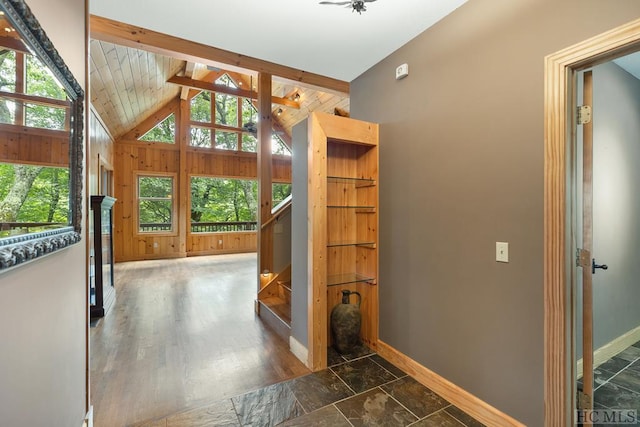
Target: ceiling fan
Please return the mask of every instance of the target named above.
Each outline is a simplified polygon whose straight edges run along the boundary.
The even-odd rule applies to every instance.
[[[360,15],[364,11],[366,11],[365,3],[369,3],[377,0],[351,0],[349,1],[322,1],[318,4],[328,5],[332,5],[345,6],[352,8],[352,11],[358,12]]]

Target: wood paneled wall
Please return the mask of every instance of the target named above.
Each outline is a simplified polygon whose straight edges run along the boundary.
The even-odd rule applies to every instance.
[[[89,176],[89,186],[87,194],[91,195],[100,194],[99,187],[99,180],[98,176],[100,172],[100,166],[102,165],[113,171],[114,142],[112,137],[106,129],[97,113],[92,108],[90,116],[90,127],[89,131],[90,149],[90,159],[87,168]]]
[[[27,164],[57,167],[68,167],[69,161],[69,140],[70,136],[69,132],[25,127],[8,124],[0,124],[0,162]]]
[[[122,261],[181,257],[198,255],[256,251],[257,236],[255,232],[213,233],[198,233],[192,235],[189,231],[189,221],[175,221],[176,229],[170,233],[138,233],[137,228],[137,191],[136,176],[141,173],[160,174],[167,174],[176,177],[174,199],[177,203],[184,199],[189,204],[189,193],[186,198],[179,194],[181,188],[189,189],[188,180],[193,176],[227,177],[234,178],[257,179],[257,157],[255,153],[245,153],[188,147],[184,152],[186,156],[186,170],[180,171],[180,149],[179,145],[128,140],[118,140],[115,145],[114,167],[116,204],[114,208],[114,243],[115,261]],[[273,158],[274,182],[291,182],[291,158],[282,156]],[[190,213],[190,208],[181,209],[177,205],[174,209],[176,216],[180,212]],[[179,224],[186,224],[187,232],[177,229]],[[182,179],[188,182],[186,186],[181,185]]]

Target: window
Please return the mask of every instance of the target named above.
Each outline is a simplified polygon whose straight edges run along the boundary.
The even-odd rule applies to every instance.
[[[174,178],[166,176],[148,176],[138,175],[138,232],[172,232],[174,228],[173,223],[173,216],[174,206],[173,202],[174,186]]]
[[[11,230],[0,231],[0,237],[44,230],[51,226],[68,225],[69,221],[69,169],[18,164],[0,163],[0,223],[21,223],[17,227]]]
[[[257,209],[257,181],[253,180],[231,179],[193,176],[190,181],[191,189],[191,233],[208,232],[256,231]]]
[[[169,143],[174,144],[175,142],[175,116],[173,113],[159,123],[145,134],[138,139],[142,141]]]
[[[291,193],[292,183],[272,183],[272,207],[276,207],[286,199]]]
[[[47,67],[37,58],[31,55],[4,49],[0,54],[0,90],[24,95],[22,100],[5,94],[0,105],[0,122],[10,124],[56,130],[68,130],[68,100],[65,90]],[[24,74],[24,82],[16,77]]]

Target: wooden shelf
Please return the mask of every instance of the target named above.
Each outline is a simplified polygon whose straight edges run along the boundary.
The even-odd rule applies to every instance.
[[[376,185],[376,181],[372,179],[364,178],[341,177],[337,176],[328,176],[326,181],[333,183],[341,183],[351,185],[353,185],[357,188],[370,187]]]
[[[327,208],[332,209],[351,209],[355,210],[355,213],[376,213],[376,207],[372,206],[367,206],[347,205],[328,205]]]
[[[371,285],[375,285],[377,280],[373,277],[356,273],[343,273],[341,274],[329,275],[327,278],[327,287],[336,286],[348,284],[353,283],[367,283]]]
[[[374,249],[378,246],[377,245],[375,241],[338,241],[336,242],[329,242],[327,243],[327,247],[334,247],[353,246],[369,248]]]

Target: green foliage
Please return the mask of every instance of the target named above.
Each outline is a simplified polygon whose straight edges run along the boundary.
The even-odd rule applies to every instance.
[[[138,139],[144,141],[158,142],[171,143],[171,144],[175,143],[175,116],[172,112],[168,117],[158,124],[144,135]]]
[[[31,55],[26,55],[26,71],[27,75],[26,84],[26,94],[61,100],[67,99],[66,93],[63,87],[53,76],[50,71],[38,58]]]
[[[193,97],[190,103],[190,116],[191,120],[204,123],[211,123],[211,92],[203,91],[194,97]]]
[[[69,170],[66,168],[54,168],[48,167],[42,169],[31,187],[27,197],[20,210],[18,217],[18,222],[51,222],[68,224],[69,214]]]
[[[216,222],[239,221],[255,221],[257,217],[257,182],[253,180],[248,180],[200,177],[191,177],[191,222]]]
[[[280,203],[287,197],[291,194],[292,184],[290,183],[272,183],[272,206],[276,206]]]
[[[215,130],[215,148],[231,150],[238,150],[238,135],[236,132],[232,132],[217,130]]]
[[[215,93],[216,124],[238,127],[238,105],[239,101],[238,97],[219,93]]]
[[[26,55],[26,94],[61,100],[67,99],[65,91],[58,81],[54,78],[49,69],[41,63],[39,59],[30,55]],[[66,109],[26,103],[25,106],[25,126],[49,129],[64,130],[66,118]]]
[[[10,50],[0,50],[0,90],[11,92],[15,92],[16,70],[15,52]],[[15,103],[4,99],[0,104],[0,123],[13,123],[15,115],[14,116]]]
[[[196,127],[191,127],[190,132],[190,145],[197,147],[211,147],[211,129],[202,128]]]
[[[67,224],[69,216],[69,170],[65,168],[42,167],[30,188],[25,199],[19,209],[16,218],[16,222],[54,222]],[[0,163],[0,206],[15,184],[15,171],[16,165]],[[31,167],[23,165],[20,167]]]
[[[139,207],[139,224],[171,224],[172,220],[173,206],[173,177],[148,176],[138,176],[138,183]]]

